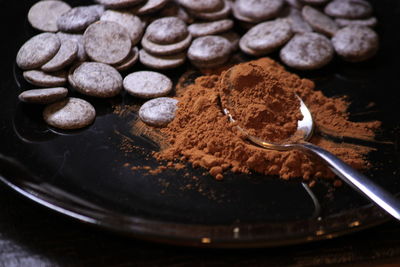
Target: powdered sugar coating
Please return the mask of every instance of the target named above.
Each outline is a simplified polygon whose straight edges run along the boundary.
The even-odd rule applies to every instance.
[[[319,68],[329,63],[334,55],[334,51],[331,43],[329,39],[322,35],[315,33],[304,33],[300,34],[296,34],[285,46],[280,52],[280,57],[283,62],[287,65],[294,68],[304,70],[310,70]]]

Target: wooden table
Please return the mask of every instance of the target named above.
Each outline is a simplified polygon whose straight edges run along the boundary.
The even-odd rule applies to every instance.
[[[176,247],[150,243],[118,236],[74,221],[40,206],[26,199],[0,184],[0,266],[153,266],[300,266],[341,265],[345,264],[353,266],[400,266],[400,224],[396,222],[390,222],[374,228],[332,240],[288,247],[241,250],[221,250],[199,249]]]

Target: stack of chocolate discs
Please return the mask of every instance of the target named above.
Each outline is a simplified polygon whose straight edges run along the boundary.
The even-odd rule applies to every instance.
[[[187,57],[196,68],[213,68],[226,64],[237,50],[254,57],[267,56],[277,51],[282,62],[288,66],[301,70],[314,70],[327,65],[336,54],[346,61],[355,62],[367,60],[374,56],[379,46],[379,37],[373,29],[378,20],[372,16],[372,6],[365,0],[156,0],[96,0],[90,5],[72,7],[61,0],[42,0],[33,5],[28,14],[28,22],[36,29],[43,32],[29,39],[19,50],[16,60],[26,81],[36,87],[20,94],[19,99],[24,102],[49,105],[42,114],[49,125],[64,129],[74,129],[87,126],[94,121],[94,109],[89,102],[76,98],[68,98],[69,89],[83,95],[101,98],[114,97],[124,90],[134,97],[151,100],[138,115],[142,120],[153,126],[163,126],[173,118],[177,102],[167,97],[173,88],[172,83],[166,75],[152,71],[138,71],[128,73],[135,65],[145,69],[162,70],[175,68],[185,63]]]

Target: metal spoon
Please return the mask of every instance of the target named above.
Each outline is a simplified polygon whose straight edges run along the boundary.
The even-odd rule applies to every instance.
[[[388,213],[398,220],[400,220],[400,200],[382,188],[367,177],[351,167],[329,152],[311,143],[307,142],[313,134],[314,124],[311,113],[301,98],[297,96],[300,102],[300,110],[303,116],[302,120],[299,120],[297,130],[293,137],[286,141],[280,144],[269,142],[248,134],[244,129],[239,126],[236,126],[239,131],[250,141],[256,145],[267,149],[285,151],[295,149],[297,149],[314,155],[321,159],[333,172],[345,182],[355,189],[356,189]],[[220,98],[224,114],[226,114],[231,122],[235,122],[233,117]],[[231,73],[228,70],[223,77],[222,82],[230,87],[232,86],[226,78]]]

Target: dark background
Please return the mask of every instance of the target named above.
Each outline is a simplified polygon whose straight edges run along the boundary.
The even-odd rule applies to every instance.
[[[0,184],[0,266],[65,266],[69,265],[80,266],[123,266],[168,265],[172,266],[193,265],[197,266],[208,265],[216,266],[221,265],[300,266],[317,266],[323,264],[340,265],[344,264],[364,266],[373,266],[378,265],[387,266],[400,264],[400,229],[397,222],[390,222],[374,228],[332,240],[288,247],[244,250],[226,250],[192,249],[154,244],[118,236],[78,223],[27,200]],[[12,42],[4,40],[16,39],[22,34],[14,29],[21,29],[20,25],[14,25],[15,21],[25,22],[27,10],[16,7],[21,4],[28,7],[36,1],[27,0],[15,1],[0,1],[1,19],[0,24],[2,37],[0,41],[0,45],[3,55],[1,63],[1,78],[12,76],[9,59],[16,54],[18,47],[12,46]],[[388,1],[379,1],[381,6],[386,6],[391,17],[400,16],[399,5],[392,5],[396,0]],[[398,31],[393,33],[393,41],[398,43]],[[6,90],[7,84],[2,82],[2,90]],[[0,99],[4,92],[0,91]],[[0,132],[2,126],[0,120]]]

